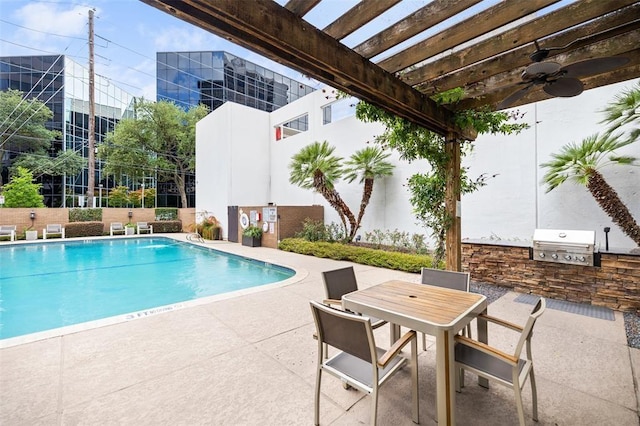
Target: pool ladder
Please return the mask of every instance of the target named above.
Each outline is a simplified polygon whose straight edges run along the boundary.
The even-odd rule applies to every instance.
[[[194,242],[205,243],[205,242],[201,235],[197,232],[193,233],[191,233],[186,236],[186,239],[189,241]]]

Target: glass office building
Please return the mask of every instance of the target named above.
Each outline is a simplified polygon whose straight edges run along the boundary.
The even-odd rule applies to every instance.
[[[171,101],[185,109],[203,103],[212,111],[228,101],[237,103],[268,112],[273,111],[313,91],[312,87],[223,51],[200,51],[196,52],[157,52],[157,100]],[[177,190],[172,183],[158,183],[158,205],[179,206],[179,198]],[[189,207],[195,206],[195,175],[188,175],[187,180],[187,190]],[[290,124],[304,130],[309,125],[301,118],[299,122]]]
[[[53,142],[50,155],[54,156],[61,150],[73,150],[88,158],[89,70],[64,55],[49,55],[45,56],[26,56],[0,57],[0,90],[14,89],[22,91],[27,98],[36,98],[45,103],[53,113],[53,118],[47,125],[47,129],[60,131],[61,137]],[[133,116],[134,97],[115,86],[109,80],[95,75],[95,136],[96,146],[103,142],[107,133],[113,130],[119,120]],[[42,188],[45,204],[50,207],[71,207],[79,205],[80,197],[87,193],[88,169],[84,170],[76,176],[40,176],[37,181],[43,184]],[[105,195],[103,204],[106,205],[106,194],[116,183],[102,174],[102,161],[96,161],[94,194],[101,197],[103,190]],[[21,153],[13,148],[9,140],[5,147],[1,161],[3,182],[7,182],[9,162]],[[93,205],[85,200],[85,205]]]

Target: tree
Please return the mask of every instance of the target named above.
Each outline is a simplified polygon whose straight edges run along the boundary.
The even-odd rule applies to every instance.
[[[320,193],[337,212],[344,227],[346,239],[351,242],[355,237],[361,221],[372,194],[375,179],[392,174],[393,165],[385,161],[389,156],[376,147],[367,147],[353,154],[343,167],[342,163],[343,159],[333,155],[335,148],[330,146],[326,140],[321,143],[315,142],[305,147],[293,157],[289,167],[291,171],[289,182],[305,189],[313,189]],[[363,186],[363,194],[357,219],[335,188],[335,183],[342,177],[350,183],[359,178]]]
[[[628,138],[632,141],[637,141],[640,137],[640,81],[633,87],[624,91],[615,97],[604,110],[605,116],[603,123],[610,124],[607,133],[612,133],[619,131],[627,130],[627,127],[635,126],[628,132]]]
[[[445,204],[445,184],[449,170],[449,158],[445,151],[445,138],[369,103],[361,101],[356,105],[356,118],[366,122],[381,122],[386,128],[383,134],[379,135],[375,140],[384,147],[398,150],[401,159],[411,162],[418,159],[427,159],[431,169],[423,174],[416,174],[409,179],[408,186],[411,194],[410,201],[417,219],[430,229],[436,245],[433,258],[434,265],[438,265],[445,255],[445,244],[446,232],[452,221]],[[518,118],[518,113],[494,112],[483,108],[483,110],[462,110],[455,113],[455,124],[461,128],[472,128],[479,133],[497,133],[506,134],[517,133],[526,128],[526,124],[513,123],[509,121]],[[468,177],[464,167],[461,171],[461,194],[470,193],[485,185],[488,176],[483,174],[474,179]],[[464,97],[464,90],[455,89],[439,94],[434,98],[440,104],[454,105]],[[472,143],[466,143],[461,154],[469,153],[473,148]]]
[[[182,207],[187,207],[186,176],[195,171],[195,123],[209,114],[205,105],[193,107],[186,111],[169,101],[151,102],[143,100],[136,107],[136,118],[123,120],[118,123],[113,131],[107,135],[106,142],[99,149],[98,156],[105,161],[104,171],[113,176],[122,184],[122,176],[126,175],[135,182],[143,183],[146,176],[157,174],[159,180],[174,183],[179,190]]]
[[[45,104],[37,99],[24,99],[22,92],[10,89],[0,92],[0,161],[3,169],[21,156],[31,155],[44,158],[48,156],[48,151],[53,140],[58,136],[59,132],[47,130],[45,124],[53,118],[53,113]],[[2,184],[2,173],[0,173],[0,187]]]
[[[342,175],[341,163],[342,158],[333,155],[335,148],[330,146],[327,141],[315,142],[301,149],[301,151],[294,155],[288,169],[291,170],[289,182],[305,189],[313,189],[322,195],[325,199],[337,212],[347,234],[356,226],[356,219],[344,201],[335,189],[334,185]],[[349,223],[347,227],[347,219]]]
[[[359,183],[363,184],[363,193],[355,228],[352,228],[350,236],[351,240],[355,237],[356,232],[360,228],[360,224],[366,208],[370,201],[373,190],[375,180],[383,177],[392,175],[394,166],[389,162],[385,161],[391,154],[385,153],[377,147],[367,147],[356,152],[345,163],[344,174],[344,178],[347,182],[352,183],[356,179],[360,178]]]
[[[581,185],[585,185],[598,204],[620,229],[636,243],[640,246],[640,228],[625,205],[616,192],[606,181],[600,171],[604,167],[612,164],[629,165],[634,164],[636,158],[628,156],[617,156],[613,155],[615,151],[632,143],[632,139],[625,139],[609,134],[601,135],[595,134],[586,138],[579,144],[571,143],[561,147],[560,152],[552,155],[552,160],[541,165],[541,167],[549,169],[543,177],[548,193],[569,179]]]
[[[41,184],[33,183],[33,174],[27,169],[22,167],[18,167],[15,174],[11,177],[9,183],[4,185],[2,194],[5,198],[5,207],[17,208],[19,207],[26,208],[33,207],[44,207],[43,197],[40,193]]]

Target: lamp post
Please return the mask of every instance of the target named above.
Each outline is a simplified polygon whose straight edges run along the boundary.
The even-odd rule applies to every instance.
[[[144,190],[145,186],[144,181],[141,185],[141,195],[142,209],[144,209]]]
[[[103,185],[101,182],[99,185],[99,206],[101,209],[102,205],[102,193]]]

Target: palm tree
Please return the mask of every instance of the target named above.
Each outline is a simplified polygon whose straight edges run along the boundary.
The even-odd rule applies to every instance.
[[[350,235],[352,229],[356,228],[356,218],[335,189],[334,183],[342,177],[341,158],[333,155],[335,148],[330,146],[326,140],[321,143],[315,142],[305,147],[293,157],[289,167],[291,171],[289,182],[305,189],[313,189],[320,193],[337,212],[344,227],[346,235]],[[347,219],[350,224],[347,228]]]
[[[617,96],[604,110],[605,116],[603,123],[609,124],[608,133],[612,133],[628,125],[640,124],[640,82],[635,86]],[[629,135],[629,139],[636,140],[640,137],[640,126],[630,130]]]
[[[548,193],[568,179],[575,180],[578,184],[585,185],[600,206],[620,229],[636,243],[640,246],[640,228],[625,205],[620,199],[617,193],[606,181],[599,170],[610,164],[632,165],[636,161],[635,157],[613,155],[614,151],[632,143],[633,139],[628,138],[624,140],[608,133],[602,136],[596,134],[586,138],[579,144],[573,143],[563,146],[558,154],[552,154],[553,160],[540,165],[549,169],[543,178]]]
[[[370,201],[373,189],[375,179],[392,175],[394,165],[389,162],[385,161],[391,154],[385,153],[377,147],[367,147],[358,151],[351,156],[349,160],[345,162],[344,175],[344,179],[350,183],[356,179],[361,178],[359,182],[364,184],[359,214],[356,220],[356,226],[351,229],[350,239],[353,239],[359,227],[366,208]]]

